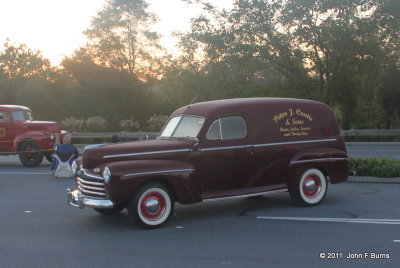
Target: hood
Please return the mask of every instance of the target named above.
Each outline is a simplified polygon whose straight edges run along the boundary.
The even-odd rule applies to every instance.
[[[194,145],[197,141],[189,139],[159,139],[155,140],[151,140],[130,142],[111,144],[105,144],[90,148],[84,151],[82,159],[83,168],[91,169],[103,163],[139,159],[175,159],[183,156],[190,152]]]
[[[25,121],[21,123],[27,126],[29,130],[46,131],[53,133],[60,133],[61,131],[61,125],[59,122],[47,121]]]

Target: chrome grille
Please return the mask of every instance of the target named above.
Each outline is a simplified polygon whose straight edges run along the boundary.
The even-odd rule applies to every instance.
[[[105,187],[104,182],[102,177],[98,175],[96,175],[85,170],[79,170],[77,173],[76,177],[76,181],[79,191],[86,196],[99,197],[97,198],[106,197]]]

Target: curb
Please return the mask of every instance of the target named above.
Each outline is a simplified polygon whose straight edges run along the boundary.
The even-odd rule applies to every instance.
[[[376,177],[358,176],[349,176],[347,182],[366,183],[391,183],[400,184],[400,178],[397,177],[393,178],[384,178]]]

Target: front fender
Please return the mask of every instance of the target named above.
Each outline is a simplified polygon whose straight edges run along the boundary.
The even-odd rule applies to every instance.
[[[128,201],[142,184],[151,180],[156,180],[165,184],[170,187],[178,202],[183,203],[190,203],[199,202],[201,199],[199,194],[198,185],[196,185],[194,177],[196,173],[195,167],[192,165],[186,162],[174,160],[156,160],[134,160],[115,162],[103,164],[102,167],[107,167],[110,171],[112,175],[108,184],[106,184],[106,189],[109,195],[110,199],[117,203],[124,203]]]
[[[349,167],[347,153],[342,150],[334,148],[326,148],[323,147],[319,148],[310,148],[301,150],[294,155],[290,162],[289,167],[289,176],[288,187],[290,191],[296,187],[297,180],[304,172],[306,170],[313,167],[319,169],[327,176],[329,176],[331,183],[335,184],[347,180]]]
[[[25,140],[32,140],[36,142],[42,150],[52,150],[54,147],[55,140],[50,138],[51,134],[50,132],[37,131],[33,131],[31,132],[27,132],[20,135],[16,136],[13,143],[13,147],[14,151],[18,151],[18,149],[21,143]]]

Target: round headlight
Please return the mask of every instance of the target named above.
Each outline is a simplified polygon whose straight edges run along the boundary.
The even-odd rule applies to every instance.
[[[72,171],[74,175],[76,174],[77,170],[77,165],[75,161],[74,160],[71,166]]]
[[[109,169],[106,167],[103,171],[102,175],[103,175],[104,182],[107,183],[108,183],[111,177],[111,173]]]

